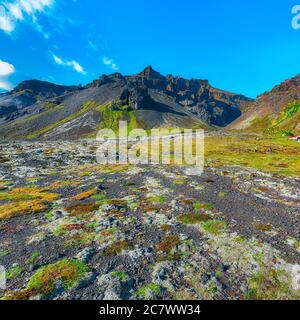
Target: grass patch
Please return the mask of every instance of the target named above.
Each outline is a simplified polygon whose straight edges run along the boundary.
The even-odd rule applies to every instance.
[[[300,176],[300,144],[288,140],[290,139],[274,136],[262,136],[241,135],[237,136],[229,136],[219,137],[213,136],[205,138],[205,157],[206,165],[211,166],[236,165],[239,166],[253,168],[259,170],[280,174],[291,176]]]

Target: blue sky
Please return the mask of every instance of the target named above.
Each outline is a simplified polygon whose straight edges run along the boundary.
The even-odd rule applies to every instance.
[[[254,0],[250,1],[230,0],[203,1],[199,0],[126,0],[0,0],[0,88],[7,89],[26,79],[39,79],[64,84],[85,84],[105,73],[120,72],[124,74],[133,74],[142,70],[145,66],[150,65],[163,74],[174,74],[189,78],[208,79],[213,86],[254,97],[286,79],[300,73],[300,30],[295,30],[291,27],[292,7],[300,2],[287,0]]]

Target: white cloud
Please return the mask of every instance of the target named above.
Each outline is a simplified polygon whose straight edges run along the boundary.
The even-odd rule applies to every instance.
[[[52,54],[52,56],[56,64],[63,66],[72,67],[75,71],[84,75],[86,74],[86,73],[83,67],[76,61],[75,60],[65,61],[56,55],[54,54]]]
[[[102,60],[105,65],[109,67],[115,71],[118,71],[119,69],[119,68],[115,62],[112,58],[104,57],[103,56],[103,60]]]
[[[10,33],[14,31],[18,23],[24,21],[28,19],[37,27],[39,26],[37,22],[36,14],[44,12],[47,8],[51,8],[54,4],[55,0],[13,0],[8,1],[8,0],[0,4],[0,29],[6,33]]]
[[[7,81],[3,79],[2,81],[0,77],[0,90],[2,89],[7,91],[11,91],[13,88],[13,86]]]
[[[7,76],[15,72],[15,69],[13,65],[1,60],[0,61],[0,76]]]
[[[0,60],[0,89],[8,90],[12,90],[12,85],[6,80],[6,76],[7,77],[15,72],[15,69],[13,65],[2,60]]]

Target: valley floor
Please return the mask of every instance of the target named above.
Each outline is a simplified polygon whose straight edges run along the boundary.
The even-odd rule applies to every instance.
[[[102,166],[96,163],[94,145],[84,142],[14,142],[1,144],[0,167],[0,264],[6,269],[7,289],[0,291],[2,299],[300,299],[300,178],[275,174],[239,166],[228,158],[229,165],[221,162],[218,155],[211,158],[203,175],[190,177],[185,166]]]

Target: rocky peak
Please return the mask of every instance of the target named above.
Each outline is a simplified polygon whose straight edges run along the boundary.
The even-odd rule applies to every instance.
[[[161,74],[153,69],[152,66],[147,66],[142,72],[137,75],[140,77],[142,77],[148,79],[165,79]]]

